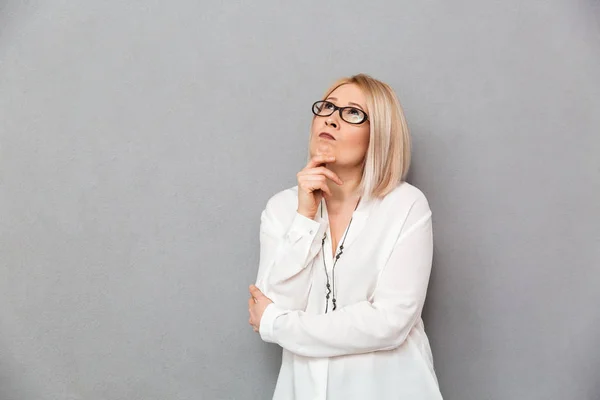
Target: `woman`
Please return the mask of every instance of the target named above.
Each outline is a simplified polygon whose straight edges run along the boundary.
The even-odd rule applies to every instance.
[[[430,274],[433,248],[431,214],[427,199],[420,190],[404,181],[410,162],[410,137],[400,103],[389,86],[363,73],[336,82],[313,107],[314,114],[309,145],[309,161],[297,175],[298,185],[271,196],[261,216],[260,237],[260,262],[256,284],[250,286],[249,322],[264,341],[278,344],[283,348],[282,363],[273,399],[384,400],[390,399],[435,400],[441,399],[429,344],[421,317]]]

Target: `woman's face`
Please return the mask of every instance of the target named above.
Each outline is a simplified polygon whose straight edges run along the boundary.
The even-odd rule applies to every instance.
[[[338,166],[353,167],[362,165],[369,144],[370,124],[368,120],[358,125],[347,122],[342,119],[337,109],[331,116],[315,116],[312,123],[310,145],[310,154],[314,156],[319,153],[327,153],[336,157],[334,164]],[[359,87],[354,84],[343,84],[337,88],[325,99],[338,107],[344,107],[349,106],[357,108],[368,114],[365,97]],[[322,133],[327,133],[335,139],[320,136]]]

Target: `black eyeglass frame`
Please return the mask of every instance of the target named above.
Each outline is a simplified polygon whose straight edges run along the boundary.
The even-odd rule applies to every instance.
[[[337,110],[340,116],[343,121],[354,125],[358,125],[363,123],[369,120],[368,114],[364,111],[356,107],[351,106],[339,107],[329,101],[325,100],[320,100],[313,103],[312,107],[312,111],[315,116],[320,116],[324,117],[333,115]],[[362,121],[358,122],[352,122],[348,121],[343,117],[342,112],[346,109],[353,109],[362,112],[365,117]],[[315,108],[318,103],[330,104],[333,108],[333,110],[330,114],[326,115],[320,115],[315,112]]]

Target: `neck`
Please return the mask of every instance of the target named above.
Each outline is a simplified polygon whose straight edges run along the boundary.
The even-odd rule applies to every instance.
[[[343,182],[341,186],[330,180],[327,181],[328,186],[332,194],[331,196],[324,194],[324,197],[327,204],[328,210],[333,210],[352,206],[353,208],[362,194],[357,191],[362,178],[362,168],[341,168],[334,165],[326,165],[329,169],[338,175]]]

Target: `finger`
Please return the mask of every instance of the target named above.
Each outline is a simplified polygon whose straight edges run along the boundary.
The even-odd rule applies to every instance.
[[[252,296],[253,297],[258,301],[260,298],[264,296],[264,295],[255,285],[251,285],[250,288],[250,292]]]
[[[320,166],[322,167],[316,167],[302,170],[301,172],[301,176],[316,175],[325,175],[325,176],[333,181],[338,184],[342,186],[343,182],[336,173],[326,167]]]
[[[314,155],[309,161],[306,166],[306,168],[313,168],[325,163],[335,161],[335,157],[333,156],[319,155]]]
[[[316,190],[321,190],[326,193],[330,196],[332,195],[331,191],[327,184],[325,179],[319,175],[317,176],[312,176],[306,177],[302,179],[302,183],[299,184],[305,191],[312,192]]]

